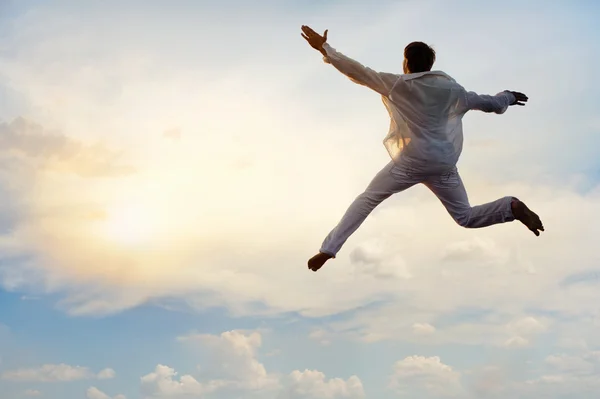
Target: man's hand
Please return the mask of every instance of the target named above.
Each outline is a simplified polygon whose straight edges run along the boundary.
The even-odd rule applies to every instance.
[[[507,90],[505,91],[509,92],[515,96],[516,100],[511,104],[509,105],[517,105],[524,106],[526,101],[528,101],[528,97],[525,94],[518,92]]]
[[[304,24],[301,28],[303,33],[301,33],[302,37],[307,40],[308,43],[315,49],[321,52],[326,57],[326,53],[322,46],[326,43],[327,39],[328,30],[325,30],[323,36],[320,35],[313,30],[309,27]]]

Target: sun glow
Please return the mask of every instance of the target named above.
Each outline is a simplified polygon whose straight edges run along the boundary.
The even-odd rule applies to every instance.
[[[160,233],[160,219],[158,210],[153,210],[146,206],[138,204],[128,204],[130,205],[120,206],[107,210],[106,217],[101,223],[103,235],[107,238],[125,244],[140,244],[148,241]]]
[[[174,187],[159,184],[160,182],[147,183],[140,178],[130,182],[126,185],[111,188],[115,194],[108,198],[103,207],[103,217],[97,220],[93,226],[93,235],[102,242],[109,243],[119,246],[132,247],[151,245],[156,246],[161,246],[161,242],[172,239],[176,231],[174,222],[183,216],[178,207],[166,193],[172,193]]]

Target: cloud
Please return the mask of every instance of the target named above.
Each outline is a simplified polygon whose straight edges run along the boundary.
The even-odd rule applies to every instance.
[[[457,397],[464,394],[464,390],[461,383],[461,374],[442,362],[439,357],[410,356],[395,363],[393,369],[393,373],[389,386],[401,396],[406,395],[422,397],[427,395],[433,397]]]
[[[33,389],[29,389],[24,392],[25,397],[26,396],[33,397],[41,396],[42,394],[42,392],[38,390]]]
[[[462,262],[473,261],[483,263],[498,262],[502,263],[506,261],[510,253],[504,249],[498,248],[493,240],[477,237],[473,237],[471,240],[455,242],[448,244],[442,256],[442,261]]]
[[[597,374],[590,374],[581,376],[565,374],[549,374],[533,380],[529,380],[522,384],[520,384],[518,389],[522,397],[526,399],[544,397],[551,398],[574,397],[594,397],[600,388],[600,379]]]
[[[199,382],[193,377],[189,375],[183,375],[178,378],[175,370],[167,366],[161,365],[157,365],[155,371],[146,375],[141,378],[141,391],[145,398],[188,398],[197,397],[212,392],[221,387],[221,383],[217,381],[211,382],[207,384],[203,384]]]
[[[584,339],[580,338],[567,337],[563,337],[558,340],[557,345],[558,347],[568,349],[574,349],[585,350],[589,349],[587,342]]]
[[[356,376],[351,376],[347,381],[340,378],[334,378],[327,380],[324,373],[314,370],[307,370],[303,371],[295,370],[287,377],[287,382],[285,390],[286,394],[278,398],[309,399],[316,398],[323,399],[344,398],[361,399],[365,397],[364,389],[361,380]]]
[[[567,397],[593,397],[600,386],[600,380],[597,373],[599,364],[597,354],[591,350],[577,353],[565,354],[556,354],[548,356],[539,364],[535,361],[522,362],[522,357],[493,366],[479,367],[471,372],[467,399],[486,397],[493,398],[516,397],[525,399],[550,398],[555,399]]]
[[[38,368],[25,368],[7,371],[3,372],[1,376],[3,380],[18,382],[68,382],[98,378],[105,379],[111,373],[107,370],[111,370],[114,376],[112,369],[105,369],[96,376],[89,368],[80,366],[72,366],[65,364],[45,364]]]
[[[95,387],[90,387],[86,392],[86,399],[126,399],[126,397],[125,396],[121,394],[117,395],[112,398],[108,395],[97,388]]]
[[[386,242],[378,239],[374,239],[362,243],[349,253],[349,259],[355,270],[358,274],[367,274],[378,279],[402,278],[407,279],[411,277],[404,260],[398,251],[385,246]]]
[[[511,348],[521,348],[529,346],[530,343],[529,340],[519,336],[509,338],[505,343],[505,346]]]
[[[97,374],[97,378],[101,380],[110,379],[111,379],[115,378],[116,374],[116,373],[113,369],[109,368],[107,368],[102,370]]]
[[[188,398],[211,394],[217,392],[226,396],[238,394],[244,397],[276,397],[280,399],[340,399],[345,398],[356,399],[365,397],[361,380],[356,376],[352,376],[346,380],[339,378],[327,379],[323,373],[317,370],[293,371],[288,375],[268,372],[263,364],[259,362],[257,350],[263,344],[260,332],[226,331],[219,335],[195,334],[179,337],[178,340],[194,348],[206,351],[206,363],[200,364],[197,378],[188,374],[178,377],[177,372],[172,368],[162,365],[157,366],[154,372],[141,378],[142,392],[145,398],[164,398],[169,397]]]
[[[510,374],[504,367],[496,365],[479,367],[469,373],[470,380],[466,388],[468,394],[466,397],[470,399],[483,398],[499,398],[517,396],[511,390],[515,382],[511,381]]]
[[[551,318],[538,316],[525,316],[519,312],[504,312],[489,308],[469,307],[447,310],[437,308],[444,305],[444,301],[430,301],[423,297],[423,302],[432,308],[420,307],[413,307],[408,299],[404,299],[404,303],[399,303],[395,300],[385,301],[374,306],[368,306],[350,313],[347,317],[325,323],[321,330],[327,331],[328,337],[336,337],[336,339],[349,339],[356,342],[384,342],[389,341],[428,345],[441,345],[456,344],[472,346],[483,345],[495,347],[506,347],[521,348],[531,345],[548,332],[549,325],[554,322]],[[396,317],[400,313],[404,317]]]
[[[547,327],[534,317],[524,317],[519,319],[511,321],[507,326],[508,334],[514,335],[505,342],[505,346],[513,348],[520,348],[530,346],[530,339],[546,331]]]
[[[21,369],[7,371],[2,374],[2,379],[11,381],[26,382],[68,382],[92,378],[93,374],[87,367],[76,366],[72,366],[64,364],[46,364],[39,368]]]
[[[101,144],[93,145],[88,145],[59,133],[45,130],[42,126],[19,116],[10,123],[0,123],[0,146],[2,150],[0,156],[5,159],[10,156],[21,158],[23,162],[27,161],[33,166],[42,170],[49,170],[76,174],[83,177],[101,177],[126,175],[134,172],[133,166],[120,163],[121,154],[111,151]]]
[[[415,334],[424,335],[428,335],[432,334],[436,331],[435,327],[430,324],[426,323],[422,324],[423,323],[417,323],[413,324],[412,329]]]
[[[323,329],[317,328],[310,332],[309,337],[311,339],[317,341],[322,345],[329,345],[331,342],[330,336],[329,332]]]
[[[548,356],[544,361],[555,370],[561,372],[566,372],[574,374],[591,374],[594,370],[594,361],[580,356],[577,356],[561,354],[562,355],[554,355]]]
[[[273,385],[239,383],[254,374],[257,364],[246,361],[244,357],[253,357],[258,362],[261,334],[251,331],[229,331],[218,335],[194,334],[180,337],[179,341],[196,350],[202,350],[203,363],[191,374],[178,374],[173,368],[160,365],[153,372],[141,378],[143,398],[153,398],[239,397],[250,398],[273,397],[279,399],[340,399],[344,398],[361,399],[368,396],[360,376],[351,376],[347,378],[328,378],[319,370],[295,370],[288,374],[266,372],[278,382]],[[556,398],[568,392],[588,394],[598,385],[595,367],[600,366],[600,355],[594,351],[573,355],[562,354],[549,356],[539,365],[532,361],[523,362],[523,357],[506,358],[495,364],[479,365],[471,369],[459,370],[445,363],[437,356],[409,356],[393,364],[387,388],[399,397],[446,398],[468,399],[483,398],[519,397],[530,399],[541,397]],[[524,376],[537,375],[529,380]],[[519,359],[519,363],[514,363],[514,359]]]
[[[262,345],[262,335],[256,331],[248,334],[238,331],[228,331],[218,335],[209,335],[205,334],[184,336],[179,338],[180,341],[195,344],[207,349],[213,364],[210,369],[210,373],[216,373],[227,378],[227,386],[244,390],[262,390],[269,391],[279,388],[278,376],[267,372],[263,364],[259,362],[256,356],[258,348]]]
[[[512,321],[508,325],[508,330],[512,333],[530,335],[538,334],[546,331],[547,327],[537,319],[533,317],[529,316],[530,317],[525,317]]]

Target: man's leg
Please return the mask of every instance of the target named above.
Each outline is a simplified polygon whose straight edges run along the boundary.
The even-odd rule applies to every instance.
[[[365,191],[356,198],[337,225],[324,240],[319,253],[309,260],[308,265],[309,269],[315,271],[319,270],[326,261],[331,258],[335,258],[338,252],[347,240],[358,228],[375,208],[383,201],[393,194],[400,192],[420,182],[417,178],[413,177],[408,171],[394,165],[391,161],[387,166],[382,169],[375,177],[368,186]]]
[[[545,231],[543,225],[539,217],[517,198],[510,196],[503,197],[495,201],[480,205],[471,207],[468,198],[464,185],[456,168],[439,176],[430,177],[423,182],[440,200],[450,214],[459,225],[468,228],[481,228],[496,224],[514,221],[515,219],[520,221],[537,236],[541,233],[537,230]]]

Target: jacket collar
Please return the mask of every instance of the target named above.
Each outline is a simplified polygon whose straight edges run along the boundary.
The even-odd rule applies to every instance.
[[[409,80],[416,79],[426,75],[434,75],[446,77],[446,78],[451,80],[454,81],[454,79],[445,73],[441,71],[429,71],[410,74],[405,74],[401,75],[401,78],[406,81]]]

